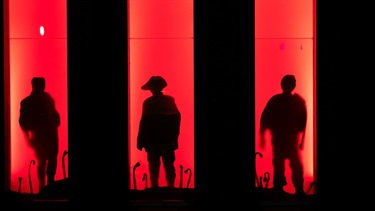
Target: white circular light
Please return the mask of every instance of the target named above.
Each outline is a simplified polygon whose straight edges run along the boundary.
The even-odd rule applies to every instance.
[[[40,30],[38,31],[40,31],[40,35],[43,36],[45,32],[45,30],[43,26],[40,26]]]

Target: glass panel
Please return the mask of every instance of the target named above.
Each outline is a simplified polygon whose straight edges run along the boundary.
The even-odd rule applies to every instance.
[[[261,39],[256,41],[256,71],[256,75],[255,79],[256,83],[256,131],[259,131],[260,116],[269,99],[274,95],[282,92],[280,84],[282,77],[287,74],[291,74],[295,76],[297,82],[294,92],[302,96],[306,102],[308,119],[307,119],[304,150],[303,150],[302,159],[304,166],[305,189],[307,190],[314,177],[314,157],[313,142],[314,138],[313,125],[314,116],[313,103],[313,66],[311,65],[313,61],[313,44],[311,39],[277,39],[267,40]],[[271,179],[269,183],[271,189],[273,180],[272,153],[272,148],[271,141],[267,139],[265,149],[260,148],[259,142],[256,143],[256,150],[263,154],[263,158],[257,157],[256,162],[258,177],[262,176],[266,172],[270,172]],[[288,183],[285,187],[284,190],[290,193],[294,193],[294,188],[290,179],[291,175],[288,162],[286,165],[286,175]],[[258,132],[256,140],[261,140]]]
[[[159,1],[151,0],[128,0],[128,5],[129,29],[128,33],[130,38],[193,38],[193,0],[157,0]]]
[[[315,25],[315,0],[288,0],[284,1],[272,0],[257,0],[255,4],[255,89],[256,151],[256,187],[273,189],[274,183],[274,172],[278,167],[274,167],[273,163],[278,160],[281,160],[281,169],[283,165],[286,170],[281,170],[281,175],[284,171],[285,178],[287,183],[283,188],[286,193],[294,194],[296,190],[293,184],[291,166],[294,166],[289,159],[277,159],[275,153],[281,151],[285,152],[288,147],[295,147],[296,150],[290,152],[297,152],[303,166],[303,190],[309,194],[315,194],[316,157],[315,146],[316,136],[315,127],[316,123],[315,104],[315,39],[314,35]],[[276,143],[272,143],[275,139],[277,132],[273,132],[273,137],[268,129],[265,135],[266,140],[264,148],[261,147],[260,124],[262,113],[271,97],[282,92],[281,83],[282,77],[288,74],[294,75],[296,82],[296,86],[293,92],[298,94],[305,100],[307,112],[307,116],[304,146],[303,150],[298,150],[298,144],[286,146],[276,146]],[[273,122],[281,118],[275,116]],[[259,181],[265,178],[269,179],[265,181]],[[292,154],[283,154],[287,157]]]
[[[313,34],[314,9],[314,0],[255,0],[255,37],[258,38],[312,38]]]
[[[68,176],[68,159],[67,152],[68,147],[67,92],[67,55],[66,10],[66,0],[52,1],[47,0],[27,1],[13,0],[8,2],[9,6],[8,8],[9,20],[9,51],[5,52],[9,58],[9,67],[4,67],[6,76],[5,80],[9,80],[9,87],[5,87],[5,95],[10,96],[9,117],[10,133],[10,183],[10,190],[16,192],[20,192],[23,194],[35,194],[39,193],[39,196],[43,196],[42,188],[47,190],[48,182],[47,175],[44,176],[45,180],[45,187],[39,186],[38,175],[38,168],[42,161],[37,159],[36,152],[27,139],[19,124],[20,110],[20,101],[31,94],[32,88],[31,82],[33,77],[44,77],[45,81],[45,91],[49,93],[55,102],[55,107],[60,116],[60,125],[58,128],[58,145],[56,173],[54,179],[56,181],[62,180]],[[34,136],[30,136],[30,141],[37,140]]]
[[[9,36],[12,38],[40,38],[40,27],[43,26],[45,30],[44,38],[66,38],[67,34],[66,25],[67,14],[66,13],[66,0],[55,0],[51,1],[47,0],[9,0]]]
[[[168,84],[163,90],[164,95],[172,96],[181,115],[180,132],[178,139],[178,147],[175,151],[175,160],[173,164],[176,175],[173,187],[177,189],[194,189],[194,83],[194,56],[193,21],[193,0],[164,0],[160,1],[140,0],[128,0],[129,20],[129,82],[129,135],[130,189],[143,191],[145,197],[148,191],[153,191],[147,154],[144,147],[141,151],[137,149],[137,141],[141,118],[143,102],[152,95],[150,91],[140,89],[152,76],[162,76]],[[161,159],[160,174],[157,181],[160,188],[168,186],[167,176]],[[179,198],[177,192],[171,192],[172,194],[161,196],[163,200]],[[155,194],[147,199],[160,199],[160,194]],[[138,194],[137,200],[146,199]]]

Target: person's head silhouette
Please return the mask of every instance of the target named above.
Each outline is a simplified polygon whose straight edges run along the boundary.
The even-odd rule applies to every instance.
[[[32,84],[32,88],[34,92],[44,92],[45,88],[45,82],[46,84],[44,77],[33,77],[31,81]]]
[[[163,77],[159,76],[153,76],[140,88],[143,90],[149,90],[153,93],[161,92],[167,85],[167,83],[165,79]]]
[[[290,93],[295,89],[296,85],[296,80],[294,75],[286,75],[282,78],[281,83],[281,87],[284,93]]]

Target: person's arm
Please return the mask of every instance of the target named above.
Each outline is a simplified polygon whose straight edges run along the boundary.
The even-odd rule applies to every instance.
[[[303,131],[302,134],[301,140],[299,145],[299,149],[302,150],[304,149],[305,137],[305,131]]]
[[[270,109],[272,101],[272,97],[267,103],[262,113],[261,112],[260,123],[260,128],[259,132],[260,138],[260,148],[263,149],[264,149],[266,140],[265,139],[265,133],[268,128],[268,126],[267,126],[269,121]]]
[[[144,137],[143,130],[143,125],[142,118],[141,118],[139,126],[138,134],[137,139],[137,149],[140,151],[142,151],[143,145],[143,138],[144,140],[143,135]]]
[[[27,120],[28,116],[25,108],[24,101],[21,101],[20,106],[19,120],[18,118],[19,124],[20,126],[23,131],[26,132],[28,131],[29,126],[28,122],[30,121]]]
[[[178,149],[179,145],[178,141],[179,139],[180,132],[181,118],[181,114],[177,109],[177,113],[173,115],[177,116],[175,118],[175,128],[174,149]]]
[[[142,111],[141,119],[140,120],[138,132],[137,139],[137,148],[139,151],[143,151],[142,150],[144,143],[144,135],[145,137],[144,130],[144,118],[145,104],[143,104]]]
[[[170,114],[172,119],[172,121],[171,122],[173,127],[172,128],[173,132],[171,133],[173,134],[172,141],[173,149],[178,149],[178,143],[180,131],[181,119],[181,114],[173,97],[170,97],[168,103],[169,116]]]
[[[302,132],[301,140],[299,145],[299,149],[302,150],[304,149],[305,139],[306,128],[307,120],[307,108],[305,102],[302,97],[303,102],[302,105],[303,105],[302,110],[302,116],[301,120],[302,128],[303,129]]]
[[[28,109],[25,109],[24,101],[21,101],[20,106],[19,124],[26,140],[29,145],[32,146],[32,138],[30,132],[29,119],[28,121],[29,117],[27,110]]]
[[[265,148],[265,141],[266,143],[265,138],[265,133],[266,129],[265,128],[261,126],[260,133],[260,148],[263,149]]]

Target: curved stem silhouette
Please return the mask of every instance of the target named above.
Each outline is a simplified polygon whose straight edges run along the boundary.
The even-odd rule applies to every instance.
[[[136,190],[137,189],[136,180],[135,174],[136,168],[140,166],[140,162],[138,162],[134,165],[133,170],[133,179],[134,189]]]
[[[65,150],[63,153],[62,158],[62,166],[64,179],[66,179],[66,172],[65,161],[65,157],[68,153],[69,152]]]
[[[309,187],[307,191],[306,192],[307,195],[315,184],[315,182],[311,182]]]
[[[270,179],[270,173],[269,172],[265,172],[264,175],[263,181],[267,183],[265,184],[264,188],[268,188],[269,183]]]
[[[149,188],[148,187],[148,178],[146,173],[144,173],[142,180],[143,181],[145,181],[145,189]]]
[[[192,174],[192,170],[189,168],[187,168],[184,172],[185,174],[189,172],[189,175],[187,184],[186,188],[190,187],[189,186]]]
[[[29,164],[28,174],[29,184],[31,194],[33,194],[32,182],[31,177],[31,165],[35,165],[35,160],[31,160]]]
[[[21,193],[21,187],[22,181],[22,177],[20,177],[18,178],[19,182],[18,193]]]
[[[261,179],[259,179],[257,174],[256,167],[255,169],[255,175],[256,183],[258,187],[262,186],[261,181]],[[258,154],[260,158],[263,158],[263,154],[259,152],[255,152],[255,156],[256,158]]]
[[[183,182],[183,166],[182,165],[178,166],[180,167],[180,179],[179,188],[182,188]]]

